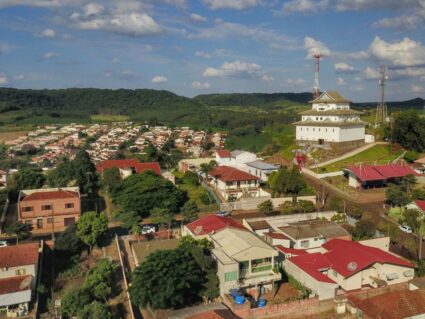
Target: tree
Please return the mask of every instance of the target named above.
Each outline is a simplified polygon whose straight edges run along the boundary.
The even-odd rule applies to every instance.
[[[13,182],[16,191],[27,189],[37,189],[42,188],[46,180],[46,179],[40,168],[32,166],[28,166],[30,167],[25,167],[19,170],[12,176]]]
[[[401,145],[407,149],[416,151],[417,152],[423,152],[425,149],[425,119],[419,115],[417,111],[410,110],[396,113],[394,117],[394,122],[392,132],[393,140]]]
[[[259,204],[258,205],[257,207],[261,213],[268,214],[272,213],[274,209],[273,202],[271,200],[267,200]]]
[[[111,319],[112,315],[110,311],[107,306],[103,303],[97,301],[93,301],[92,303],[84,305],[84,307],[78,311],[78,319]]]
[[[73,166],[71,162],[70,162],[68,158],[64,158],[57,166],[57,167],[49,172],[47,176],[47,182],[50,187],[63,187],[75,185],[76,183]]]
[[[133,212],[143,218],[149,216],[150,212],[153,208],[165,208],[172,212],[178,212],[183,205],[187,200],[187,193],[177,188],[169,181],[151,171],[146,171],[141,174],[136,174],[127,178],[118,185],[111,194],[114,204],[118,204],[122,207],[123,211]]]
[[[118,215],[118,219],[122,221],[123,222],[122,227],[126,228],[126,229],[134,231],[137,227],[138,225],[140,228],[141,217],[134,212],[123,212]]]
[[[421,214],[419,210],[415,209],[408,209],[404,212],[403,217],[404,215],[404,223],[410,227],[411,227],[413,232],[417,232],[420,226],[420,220]]]
[[[199,179],[198,175],[194,172],[188,170],[188,171],[185,172],[182,178],[183,182],[186,184],[195,186],[199,185]]]
[[[71,290],[70,290],[65,293],[61,300],[61,314],[67,318],[75,317],[84,306],[89,304],[91,300],[89,293],[85,289],[76,288]]]
[[[84,193],[94,193],[98,185],[98,177],[96,171],[95,165],[91,161],[90,156],[85,150],[80,150],[76,155],[72,163],[74,172],[75,178],[80,189]]]
[[[293,167],[291,171],[289,172],[288,181],[286,189],[287,193],[292,195],[294,205],[297,201],[297,198],[300,193],[306,188],[306,185],[304,180],[300,172],[297,168]]]
[[[206,182],[208,182],[209,175],[211,171],[213,171],[216,166],[217,168],[217,164],[218,165],[216,161],[212,160],[208,163],[202,163],[200,166],[200,170],[201,172],[205,177]]]
[[[19,244],[19,240],[29,237],[30,233],[32,229],[32,225],[30,224],[26,224],[18,222],[15,222],[5,228],[6,233],[10,235],[15,235],[17,240],[17,244]]]
[[[279,196],[283,194],[287,194],[288,183],[289,177],[289,172],[286,166],[284,166],[276,172],[271,173],[270,177],[269,177],[268,181],[272,194],[273,197]]]
[[[81,240],[77,235],[77,231],[76,233],[77,228],[76,224],[72,224],[68,226],[67,226],[65,230],[57,235],[56,234],[55,243],[54,242],[56,251],[57,250],[68,251],[72,253],[76,253],[81,250],[83,244]]]
[[[303,210],[304,213],[310,213],[316,211],[316,207],[314,203],[310,201],[306,200],[302,200],[298,201],[298,203],[299,207]]]
[[[403,187],[399,185],[391,185],[387,187],[386,192],[387,201],[393,206],[396,206],[403,207],[408,204],[411,200],[410,196],[409,195]]]
[[[200,211],[195,201],[187,201],[183,206],[181,210],[185,222],[191,222],[197,219],[198,219],[199,213]]]
[[[353,231],[353,237],[358,240],[367,239],[372,238],[375,234],[375,228],[374,224],[370,221],[361,220],[357,222],[356,221],[355,227]]]
[[[107,259],[101,259],[97,261],[97,262],[95,267],[90,270],[84,282],[83,288],[90,292],[90,294],[96,298],[97,300],[101,300],[106,302],[108,298],[111,294],[114,281],[114,272],[116,268],[112,262]]]
[[[425,223],[422,219],[420,222],[420,225],[417,232],[419,237],[419,250],[418,254],[419,260],[422,260],[422,248],[423,242],[425,235]]]
[[[132,303],[140,307],[147,308],[154,310],[175,308],[183,306],[188,306],[200,300],[199,293],[203,287],[205,280],[204,275],[202,270],[192,257],[190,253],[182,249],[176,249],[174,250],[168,250],[156,251],[150,254],[132,273],[132,283],[129,289]]]
[[[114,168],[107,169],[103,172],[102,177],[102,185],[105,190],[109,192],[110,192],[121,182],[121,178],[119,169],[116,167],[112,167]]]
[[[405,153],[404,158],[407,162],[412,163],[416,160],[418,159],[418,153],[416,151],[410,150]]]
[[[172,212],[168,209],[164,208],[153,208],[150,213],[152,221],[155,223],[162,225],[168,225],[168,229],[170,229],[174,216]]]
[[[87,245],[91,248],[95,245],[97,245],[99,240],[101,236],[105,234],[108,228],[108,221],[106,215],[102,213],[98,215],[95,211],[91,211],[83,214],[77,223],[77,236]]]

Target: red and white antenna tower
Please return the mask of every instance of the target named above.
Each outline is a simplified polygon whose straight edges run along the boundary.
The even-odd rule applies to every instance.
[[[313,89],[313,99],[315,99],[319,97],[320,95],[319,78],[320,66],[320,60],[323,55],[319,53],[315,53],[313,56],[313,57],[316,61],[315,66],[315,73]]]

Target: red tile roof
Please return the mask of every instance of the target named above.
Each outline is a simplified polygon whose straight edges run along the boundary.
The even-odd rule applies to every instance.
[[[309,253],[306,250],[302,249],[298,249],[283,247],[282,245],[278,245],[276,246],[275,246],[278,250],[285,254],[291,254],[292,256],[296,256],[305,255]]]
[[[31,289],[31,284],[33,277],[30,275],[26,275],[24,276],[20,276],[2,279],[0,279],[0,295],[2,295],[14,293]]]
[[[220,158],[227,158],[231,157],[231,152],[227,150],[219,150],[218,149],[217,154]]]
[[[359,309],[369,318],[381,318],[390,319],[411,318],[425,313],[425,290],[418,289],[413,291],[408,290],[396,291],[370,297],[363,299],[353,296],[348,297],[349,301]]]
[[[385,264],[392,264],[412,268],[415,266],[409,262],[380,249],[363,245],[359,243],[346,240],[336,239],[332,239],[321,246],[329,252],[323,253],[324,256],[329,262],[330,267],[336,271],[341,275],[345,277],[348,277],[376,263]],[[353,265],[353,267],[349,267],[349,263]]]
[[[219,231],[220,230],[229,227],[245,230],[247,230],[243,225],[239,223],[231,217],[225,217],[219,216],[212,214],[213,215],[208,215],[201,218],[185,226],[188,227],[192,233],[198,236],[200,235],[204,235]]]
[[[232,167],[226,166],[219,166],[214,168],[210,175],[224,182],[233,181],[239,181],[258,180],[259,178],[255,176],[245,172]]]
[[[425,212],[425,201],[423,200],[416,200],[415,203],[421,211]]]
[[[281,233],[271,232],[267,232],[265,233],[264,234],[264,235],[274,239],[286,239],[290,240],[288,239],[290,238],[285,235]]]
[[[155,171],[159,176],[161,172],[159,164],[157,162],[145,163],[141,163],[134,159],[126,159],[122,160],[107,160],[103,161],[96,166],[96,170],[101,174],[104,170],[109,169],[115,167],[121,169],[125,169],[134,168],[136,172],[137,173],[141,173],[147,170],[151,170]]]
[[[321,273],[320,270],[327,270],[330,266],[328,261],[323,254],[319,253],[314,253],[312,254],[306,254],[289,258],[288,260],[296,265],[312,277],[317,280],[321,282],[330,283],[335,283],[334,281],[324,274]]]
[[[20,266],[37,264],[39,257],[39,243],[29,243],[27,244],[21,244],[12,246],[0,247],[0,268],[8,268]]]
[[[68,198],[77,198],[79,197],[79,193],[77,192],[65,190],[59,189],[61,190],[53,191],[43,191],[35,192],[25,196],[21,201],[43,200],[63,199]]]
[[[388,164],[384,165],[369,165],[353,166],[349,166],[345,169],[354,173],[359,180],[363,182],[370,181],[378,181],[387,179],[392,178],[397,178],[404,177],[410,175],[419,176],[420,174],[416,173],[410,166],[403,164]]]

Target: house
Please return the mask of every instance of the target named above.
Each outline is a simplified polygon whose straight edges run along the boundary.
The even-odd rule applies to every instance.
[[[214,158],[199,158],[191,159],[193,158],[189,159],[183,159],[179,161],[178,166],[178,170],[181,172],[191,171],[196,172],[200,170],[201,164],[207,164],[214,160]]]
[[[425,318],[425,290],[420,290],[411,291],[409,290],[395,291],[374,296],[370,296],[364,299],[354,296],[349,296],[348,300],[350,312],[356,315],[356,318],[369,319],[381,318],[390,319]]]
[[[269,233],[272,229],[272,228],[268,223],[268,222],[264,220],[254,221],[249,221],[243,220],[244,225],[250,230],[257,234],[258,236],[263,237],[264,237],[265,233]]]
[[[34,231],[58,231],[62,230],[67,226],[74,223],[80,218],[81,212],[81,207],[79,187],[66,187],[64,188],[34,189],[35,190],[21,190],[19,194],[18,203],[18,218],[20,222],[32,225]]]
[[[263,241],[257,236],[251,232],[240,229],[228,227],[209,235],[210,239],[213,243],[215,248],[211,252],[213,257],[217,262],[217,273],[220,283],[220,294],[223,295],[229,292],[230,289],[238,288],[245,289],[262,287],[267,291],[272,289],[274,282],[281,279],[281,274],[277,270],[275,273],[275,260],[278,256],[278,252],[272,247]]]
[[[157,175],[161,175],[161,171],[159,163],[155,162],[147,163],[141,163],[134,159],[125,159],[123,160],[105,160],[100,163],[96,166],[96,170],[101,174],[106,170],[112,168],[117,168],[120,170],[120,174],[123,179],[134,174],[140,174],[145,171],[150,170],[154,171]]]
[[[32,295],[36,288],[40,253],[42,250],[37,242],[12,246],[0,247],[0,314],[3,309],[8,317],[26,316],[30,308],[29,304],[31,301]]]
[[[360,119],[361,112],[350,109],[350,101],[345,98],[337,91],[325,91],[317,98],[311,101],[312,109],[300,113],[302,120],[292,124],[296,126],[296,139],[299,144],[309,144],[313,143],[319,145],[345,144],[345,146],[349,147],[363,144],[365,140],[365,127],[367,123]]]
[[[281,233],[275,232],[265,232],[264,235],[264,240],[269,244],[272,246],[276,246],[281,245],[286,247],[290,247],[290,238],[285,235]]]
[[[409,175],[418,176],[420,175],[409,166],[403,163],[391,163],[393,164],[377,165],[371,165],[349,166],[343,170],[348,174],[349,182],[349,186],[360,190],[362,189],[369,188],[382,187],[389,183],[394,182],[398,182],[402,179]]]
[[[307,220],[288,224],[287,226],[279,227],[280,232],[288,238],[290,239],[290,246],[285,248],[304,249],[319,249],[326,241],[333,239],[338,239],[351,240],[351,235],[341,226],[333,222],[325,220]]]
[[[420,211],[421,213],[425,213],[425,201],[423,200],[417,200],[412,202],[407,205],[406,206],[407,209],[414,209]]]
[[[215,233],[225,228],[233,228],[248,231],[243,225],[239,223],[231,217],[224,217],[211,214],[198,219],[188,224],[183,226],[183,230],[182,232],[183,236],[190,236],[198,239],[207,238],[211,234]]]
[[[8,179],[8,175],[9,175],[7,171],[1,170],[0,171],[0,190],[6,188]]]
[[[304,285],[313,291],[321,300],[333,298],[336,294],[336,290],[338,287],[346,291],[358,290],[366,287],[373,288],[407,282],[413,278],[414,274],[414,265],[388,252],[381,249],[357,242],[339,239],[332,239],[322,245],[322,251],[309,254],[300,255],[286,259],[284,262],[284,267],[288,274],[293,276]]]
[[[259,185],[259,178],[255,176],[245,172],[229,166],[217,166],[209,174],[213,179],[211,183],[222,198],[226,200],[231,199],[238,199],[243,196],[250,197],[260,197],[264,191],[262,191]]]

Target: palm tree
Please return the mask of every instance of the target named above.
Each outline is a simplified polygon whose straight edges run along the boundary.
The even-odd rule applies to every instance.
[[[214,168],[218,166],[217,162],[214,160],[212,160],[208,163],[204,163],[200,165],[200,170],[203,175],[204,173],[206,183],[208,183],[208,181],[209,173],[214,170]]]
[[[419,253],[418,251],[419,262],[422,258],[422,243],[425,236],[425,222],[422,220],[417,232],[419,237]]]

